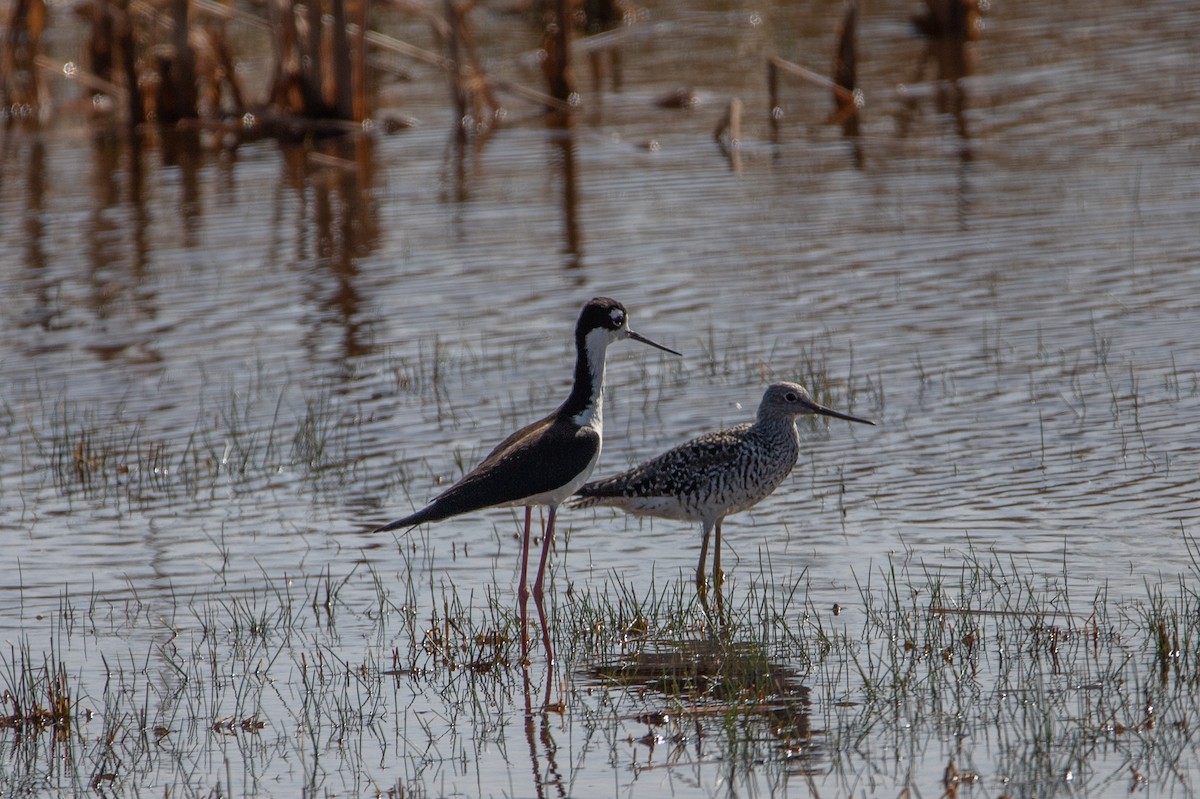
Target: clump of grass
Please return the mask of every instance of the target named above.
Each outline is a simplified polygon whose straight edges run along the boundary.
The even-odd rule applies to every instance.
[[[56,739],[68,739],[75,722],[78,703],[74,697],[65,662],[52,651],[36,658],[28,641],[23,639],[19,645],[10,644],[8,657],[3,664],[4,688],[2,698],[4,709],[0,718],[0,728],[14,731],[19,739],[34,737],[46,731],[52,731]]]
[[[731,763],[754,764],[744,774],[786,763],[812,769],[820,758],[822,734],[812,727],[811,689],[805,683],[816,654],[813,640],[804,634],[809,609],[802,607],[802,580],[786,579],[793,590],[774,590],[769,562],[763,566],[768,579],[755,579],[743,590],[731,579],[726,585],[729,601],[707,613],[697,600],[690,575],[654,583],[642,590],[618,579],[571,596],[560,621],[566,642],[558,644],[588,687],[579,693],[588,695],[599,685],[602,699],[577,699],[583,724],[615,742],[619,735],[611,729],[626,730],[629,746],[652,753],[660,745],[668,749],[667,759],[698,763],[714,757]]]
[[[1083,607],[1073,607],[1065,578],[1041,585],[1014,561],[982,560],[972,551],[957,568],[934,569],[908,562],[891,560],[879,573],[882,585],[874,584],[871,577],[859,587],[867,619],[861,636],[866,648],[855,660],[870,697],[912,696],[928,690],[932,694],[954,683],[973,679],[984,669],[989,650],[998,654],[1001,669],[1019,658],[1031,659],[1056,674],[1067,667],[1066,648],[1074,659],[1086,640],[1098,644],[1109,628],[1104,594],[1098,593]]]
[[[340,490],[359,479],[361,472],[360,454],[365,450],[362,434],[362,411],[358,409],[342,409],[331,390],[324,390],[305,397],[303,411],[296,414],[294,423],[288,426],[293,429],[291,449],[287,461],[317,487]]]
[[[1182,538],[1189,554],[1189,574],[1179,579],[1177,590],[1173,595],[1168,595],[1161,585],[1146,585],[1147,600],[1137,606],[1139,624],[1146,634],[1152,656],[1153,667],[1163,687],[1173,680],[1193,690],[1200,686],[1200,594],[1195,587],[1200,579],[1200,544],[1185,533]]]
[[[516,619],[501,607],[496,590],[489,591],[482,606],[483,620],[478,620],[473,596],[461,597],[451,583],[443,586],[440,598],[423,627],[423,631],[410,652],[410,672],[427,675],[441,671],[454,672],[464,669],[479,674],[485,674],[513,663],[512,649],[519,641]]]
[[[118,510],[136,508],[179,497],[193,497],[224,484],[237,488],[268,479],[282,471],[294,472],[318,487],[325,485],[337,488],[353,482],[360,463],[362,419],[359,414],[342,408],[332,390],[320,390],[306,397],[300,410],[288,414],[288,387],[268,388],[260,376],[241,388],[229,386],[215,410],[210,410],[204,397],[198,399],[196,420],[187,436],[150,435],[151,417],[134,415],[124,404],[99,407],[63,398],[41,406],[41,415],[28,415],[26,424],[15,431],[18,438],[27,438],[41,463],[22,467],[28,472],[47,474],[60,494],[113,503]]]
[[[660,588],[657,581],[652,578],[649,585],[639,593],[637,586],[617,580],[594,590],[590,585],[579,593],[572,588],[565,604],[558,608],[558,632],[573,656],[594,657],[603,653],[620,652],[645,640],[651,633],[666,636],[682,636],[695,632],[698,622],[691,610],[682,583],[668,583],[665,589]]]
[[[775,590],[769,580],[753,580],[743,592],[732,580],[726,589],[738,602],[720,603],[708,610],[695,598],[693,581],[683,578],[660,585],[655,580],[643,590],[620,580],[570,595],[560,620],[560,638],[575,662],[592,662],[592,676],[611,678],[622,682],[664,680],[680,690],[665,693],[686,693],[694,699],[702,693],[717,702],[759,700],[795,675],[793,668],[777,664],[790,663],[805,667],[812,657],[798,621],[801,580],[789,580],[793,591]]]

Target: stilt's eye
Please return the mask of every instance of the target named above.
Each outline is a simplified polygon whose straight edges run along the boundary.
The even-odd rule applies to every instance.
[[[620,310],[614,309],[611,313],[611,318],[614,324],[617,328],[621,327],[625,321],[625,314]]]

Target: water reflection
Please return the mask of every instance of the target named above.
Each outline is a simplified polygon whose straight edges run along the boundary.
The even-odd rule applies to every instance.
[[[523,728],[529,751],[535,794],[540,799],[551,795],[566,798],[566,783],[558,763],[558,747],[552,736],[550,728],[550,713],[562,716],[563,704],[551,704],[551,690],[555,680],[554,667],[550,666],[547,670],[544,695],[539,708],[535,712],[532,697],[533,691],[529,668],[523,668],[524,723]]]
[[[772,660],[761,645],[751,642],[732,642],[715,635],[691,639],[659,641],[611,661],[587,666],[584,679],[605,686],[632,689],[636,701],[643,704],[644,710],[628,718],[650,731],[636,741],[653,755],[657,744],[670,743],[667,765],[674,767],[713,758],[728,764],[730,785],[740,772],[768,762],[787,762],[787,774],[811,774],[820,771],[824,748],[811,724],[810,689],[801,683],[801,674],[791,666]],[[648,691],[667,701],[673,709],[660,711],[645,705]],[[647,760],[640,768],[655,767],[653,760]]]
[[[969,207],[968,198],[968,166],[974,159],[971,136],[967,118],[968,98],[965,81],[971,72],[970,54],[967,45],[975,38],[977,27],[976,16],[966,3],[929,3],[930,9],[926,15],[914,18],[914,25],[924,36],[924,45],[910,82],[915,85],[924,81],[928,64],[934,67],[933,103],[936,113],[951,118],[958,143],[957,204],[959,228],[966,231]],[[914,118],[919,113],[921,98],[920,93],[906,92],[902,107],[897,116],[898,135],[903,139],[910,135]]]
[[[565,266],[569,269],[574,269],[583,265],[583,242],[578,213],[578,191],[577,168],[575,153],[576,144],[574,135],[568,127],[557,130],[551,129],[550,139],[552,168],[556,168],[561,172],[562,188],[561,207],[563,219],[563,226]]]
[[[545,124],[547,147],[545,170],[557,178],[561,185],[558,205],[562,218],[562,244],[563,266],[569,270],[584,266],[584,237],[580,220],[580,186],[576,136],[570,120],[559,115],[548,115]],[[478,176],[475,163],[484,159],[490,137],[461,138],[455,134],[449,137],[444,154],[440,201],[458,207],[458,223],[464,224],[466,205],[473,200],[472,183]]]
[[[927,65],[932,64],[934,68],[934,106],[937,113],[947,115],[953,120],[955,132],[960,140],[959,156],[964,161],[971,161],[970,135],[966,115],[968,99],[963,80],[970,74],[970,61],[967,49],[967,39],[959,36],[937,36],[926,39],[911,80],[913,84],[924,82]],[[898,117],[898,129],[902,138],[909,135],[913,119],[919,110],[920,96],[911,92],[906,95],[902,111]]]
[[[97,320],[104,321],[128,312],[141,319],[151,319],[157,315],[157,309],[144,285],[150,263],[152,249],[148,235],[151,220],[144,198],[142,161],[144,156],[141,137],[136,134],[122,135],[111,129],[99,129],[93,133],[90,213],[86,230],[86,244],[91,303],[90,307]],[[158,356],[142,342],[108,331],[103,340],[93,340],[88,349],[103,360],[126,356],[129,347],[137,343],[137,360],[158,361]]]
[[[842,91],[834,90],[835,110],[831,121],[838,122],[850,147],[852,160],[856,168],[863,169],[864,157],[862,146],[859,100],[856,88],[858,83],[857,72],[857,5],[852,1],[848,6],[839,27],[838,40],[833,63],[833,81]]]
[[[29,139],[26,175],[27,195],[24,228],[25,251],[24,260],[33,290],[33,306],[25,316],[25,324],[37,325],[46,330],[53,329],[58,323],[61,312],[58,293],[52,285],[47,269],[46,251],[44,245],[44,218],[46,191],[45,145],[40,137]],[[7,138],[5,151],[12,146],[14,139]],[[6,152],[6,161],[11,156]]]
[[[375,143],[369,136],[330,138],[314,149],[303,147],[285,147],[281,149],[287,185],[295,191],[303,203],[306,228],[311,227],[314,250],[311,257],[316,267],[332,276],[335,285],[330,291],[316,281],[308,283],[309,303],[323,312],[313,317],[313,326],[306,341],[314,354],[320,351],[326,335],[325,326],[331,319],[342,330],[340,360],[349,369],[352,360],[369,352],[371,348],[364,337],[363,299],[356,284],[358,276],[357,262],[375,251],[378,246],[380,231],[374,192],[375,174]]]
[[[174,167],[178,170],[180,195],[177,219],[182,228],[184,245],[190,248],[198,245],[201,218],[203,214],[199,176],[200,169],[204,164],[204,152],[201,141],[201,134],[197,128],[159,128],[158,143],[162,165],[166,167]]]
[[[467,164],[468,152],[473,153],[482,146],[482,142],[474,142],[456,134],[449,137],[443,160],[445,172],[440,182],[442,189],[440,202],[462,205],[470,199]]]
[[[90,338],[85,347],[103,361],[121,357],[141,362],[159,359],[152,346],[153,333],[120,329],[114,320],[145,322],[160,317],[154,289],[149,286],[156,248],[164,245],[163,230],[170,245],[214,251],[211,237],[241,236],[242,230],[210,230],[205,220],[205,203],[224,204],[242,200],[233,177],[237,160],[237,146],[211,150],[196,130],[156,130],[145,136],[103,129],[91,135],[91,162],[86,223],[79,228],[87,272],[82,274],[91,318],[107,326],[101,338]],[[329,338],[324,327],[331,320],[343,330],[339,358],[342,364],[369,352],[356,263],[376,251],[380,236],[375,188],[375,142],[367,136],[347,136],[306,145],[281,143],[282,175],[272,199],[272,258],[281,263],[298,262],[305,266],[304,296],[317,311],[308,343],[315,351]],[[48,226],[46,149],[40,138],[25,141],[23,257],[31,303],[22,316],[22,324],[54,330],[66,324],[60,301],[63,277],[51,277],[46,255],[49,237],[72,233]],[[178,194],[174,208],[151,205],[145,181],[144,161],[156,154],[164,166],[174,167]],[[221,269],[237,267],[230,257],[217,253]],[[216,166],[226,178],[216,182],[204,173]],[[333,277],[332,288],[322,276]]]

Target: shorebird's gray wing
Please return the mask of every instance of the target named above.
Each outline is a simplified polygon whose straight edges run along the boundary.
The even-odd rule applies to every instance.
[[[580,499],[572,500],[571,507],[582,507],[608,503],[603,500],[630,497],[679,497],[703,492],[707,487],[718,484],[720,479],[743,460],[744,435],[751,425],[747,424],[707,434],[691,440],[617,475],[585,484],[575,493]]]

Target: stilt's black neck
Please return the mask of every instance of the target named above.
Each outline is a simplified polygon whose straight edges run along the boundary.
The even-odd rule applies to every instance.
[[[570,394],[559,410],[559,415],[568,418],[579,417],[590,409],[598,417],[601,404],[605,367],[605,356],[608,338],[605,330],[594,328],[587,331],[576,330],[576,346],[577,354],[574,375],[574,383]]]

